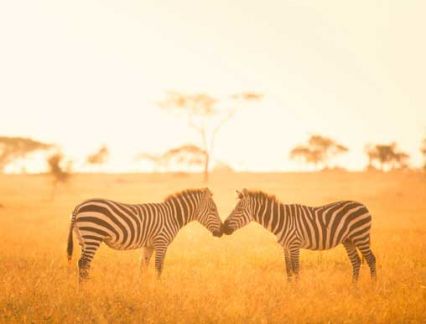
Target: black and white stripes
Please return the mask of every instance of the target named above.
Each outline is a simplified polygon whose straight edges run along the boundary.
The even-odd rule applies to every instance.
[[[353,267],[353,280],[357,282],[361,262],[357,252],[357,248],[365,258],[370,268],[372,278],[376,277],[375,258],[370,248],[371,215],[364,205],[353,201],[342,201],[319,207],[312,207],[296,204],[282,204],[274,197],[258,191],[249,191],[245,189],[239,195],[240,200],[231,214],[224,223],[223,232],[229,234],[254,220],[276,235],[278,243],[283,246],[287,273],[289,280],[294,273],[297,277],[299,270],[299,250],[303,248],[313,250],[323,250],[332,248],[342,243],[346,250]]]
[[[68,257],[70,261],[73,249],[73,231],[77,236],[82,252],[78,263],[81,280],[87,277],[92,259],[102,242],[114,249],[125,250],[142,248],[143,252],[141,265],[142,269],[147,266],[154,251],[156,252],[155,265],[158,275],[162,273],[164,258],[168,247],[182,227],[192,221],[197,220],[216,236],[220,237],[222,233],[230,234],[254,220],[276,235],[278,242],[283,248],[288,279],[299,273],[299,249],[322,250],[330,249],[340,244],[344,246],[353,268],[353,282],[358,280],[361,262],[358,252],[365,258],[370,268],[372,278],[376,278],[376,261],[370,246],[371,215],[363,204],[352,201],[341,201],[318,207],[313,207],[297,204],[282,204],[274,197],[259,191],[249,191],[245,189],[240,193],[238,203],[223,225],[219,217],[216,205],[212,198],[211,192],[207,189],[187,190],[168,197],[163,203],[125,204],[103,199],[92,199],[84,202],[76,207],[73,213],[68,240]]]
[[[163,268],[164,259],[168,246],[183,226],[192,221],[197,220],[216,236],[221,236],[221,222],[211,192],[207,189],[187,190],[171,196],[161,203],[134,204],[125,204],[103,199],[94,199],[86,201],[76,207],[73,213],[70,228],[68,242],[68,259],[71,260],[73,245],[72,235],[75,231],[82,251],[79,262],[80,280],[87,277],[91,262],[102,241],[113,249],[126,250],[143,248],[143,257],[141,267],[147,266],[154,250],[156,251],[155,266],[159,276]]]

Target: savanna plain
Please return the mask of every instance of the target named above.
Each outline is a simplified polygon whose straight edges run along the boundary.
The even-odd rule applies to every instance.
[[[141,273],[139,266],[141,251],[116,251],[102,245],[92,264],[90,281],[79,288],[77,277],[77,261],[80,253],[76,238],[72,267],[68,266],[65,250],[71,212],[76,204],[87,198],[100,197],[131,203],[162,201],[169,194],[188,188],[205,187],[200,175],[142,174],[74,175],[68,183],[58,187],[53,198],[50,178],[43,175],[0,175],[0,322],[74,322],[221,323],[251,323],[313,322],[352,323],[426,322],[426,174],[411,172],[382,173],[378,172],[352,173],[327,171],[315,173],[250,174],[236,173],[212,174],[209,185],[223,220],[227,217],[236,203],[235,189],[260,189],[276,195],[282,202],[318,205],[342,199],[358,200],[366,204],[373,216],[372,248],[377,257],[378,281],[372,285],[366,263],[362,266],[359,284],[354,288],[351,283],[351,266],[342,246],[323,252],[301,251],[301,273],[298,283],[288,283],[285,274],[283,253],[274,236],[256,224],[251,224],[229,236],[215,238],[199,224],[191,223],[180,232],[168,250],[162,278],[156,279],[153,262],[145,273]]]

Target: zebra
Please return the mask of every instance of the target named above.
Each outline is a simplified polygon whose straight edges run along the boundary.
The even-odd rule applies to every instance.
[[[236,206],[223,225],[223,233],[228,235],[252,221],[257,222],[276,235],[278,243],[283,247],[287,276],[290,282],[294,274],[297,280],[299,272],[299,249],[322,250],[330,249],[342,243],[352,264],[352,279],[355,284],[358,279],[361,262],[357,250],[358,249],[369,265],[372,280],[376,280],[376,259],[370,247],[371,214],[363,204],[353,201],[340,201],[317,207],[313,207],[297,204],[282,204],[275,196],[269,195],[261,191],[250,191],[245,189],[241,192],[237,191],[239,200]]]
[[[155,266],[158,278],[162,274],[164,260],[167,249],[181,228],[191,221],[198,221],[216,237],[222,236],[222,223],[219,217],[216,205],[208,188],[203,189],[185,190],[169,196],[161,203],[129,204],[121,203],[105,199],[90,199],[76,206],[72,215],[68,238],[67,253],[69,263],[71,263],[73,248],[73,232],[75,232],[81,248],[81,256],[78,262],[80,282],[88,277],[91,262],[102,241],[112,249],[127,250],[143,248],[143,254],[141,264],[141,269],[146,268],[155,249]]]

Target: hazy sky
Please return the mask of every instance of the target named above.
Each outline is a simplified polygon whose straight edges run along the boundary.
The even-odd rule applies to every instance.
[[[243,110],[225,125],[217,140],[215,159],[225,161],[240,170],[290,170],[300,166],[288,159],[288,152],[293,145],[303,142],[314,132],[333,137],[352,151],[339,161],[352,168],[362,168],[365,164],[363,149],[366,143],[397,141],[402,149],[412,154],[412,163],[418,166],[421,160],[419,150],[421,138],[426,136],[426,18],[426,1],[302,1],[260,1],[234,0],[194,1],[88,0],[58,1],[0,1],[0,135],[28,136],[62,145],[65,153],[77,159],[107,143],[112,152],[111,169],[134,169],[133,157],[139,152],[161,152],[173,146],[189,142],[198,143],[196,135],[185,125],[185,120],[159,110],[155,104],[167,90],[210,93],[219,97],[245,90],[259,91],[265,94],[264,101]]]

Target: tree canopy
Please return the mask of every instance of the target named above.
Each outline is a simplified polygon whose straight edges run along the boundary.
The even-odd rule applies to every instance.
[[[407,163],[409,158],[408,154],[399,150],[396,143],[392,143],[388,144],[382,144],[368,145],[366,148],[366,152],[368,156],[369,161],[368,168],[377,168],[382,170],[406,168],[408,165]]]
[[[338,143],[330,138],[319,135],[312,135],[308,140],[307,144],[303,144],[295,146],[290,152],[290,157],[294,159],[303,159],[306,163],[315,165],[317,167],[321,165],[324,167],[328,167],[329,160],[333,157],[340,154],[347,152],[348,148],[343,145]]]
[[[188,125],[198,133],[200,140],[200,148],[204,153],[202,158],[204,169],[204,179],[208,182],[209,168],[214,147],[216,136],[219,131],[222,127],[236,112],[242,106],[239,104],[262,100],[263,95],[253,92],[245,92],[234,94],[224,99],[219,99],[203,93],[188,94],[177,92],[168,92],[164,100],[158,104],[162,109],[174,110],[183,113],[187,119]],[[185,155],[188,156],[189,151],[186,151]],[[184,146],[180,147],[182,153],[182,149]]]
[[[91,154],[87,157],[86,162],[89,164],[95,165],[99,165],[105,163],[109,156],[109,151],[107,146],[103,145],[95,152]]]
[[[4,170],[4,167],[18,159],[23,158],[32,153],[37,151],[41,151],[50,149],[53,145],[34,140],[30,138],[20,137],[10,137],[0,136],[0,171]]]
[[[204,166],[206,157],[206,152],[201,148],[193,144],[185,144],[180,146],[172,148],[159,155],[156,155],[144,153],[139,155],[138,159],[148,160],[158,166],[164,168],[168,168],[172,165],[199,166]]]

